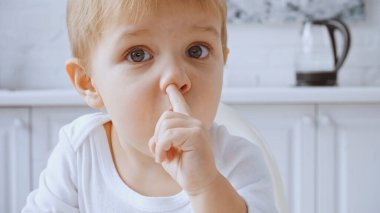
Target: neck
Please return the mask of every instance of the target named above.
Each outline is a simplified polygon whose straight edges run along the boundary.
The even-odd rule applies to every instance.
[[[122,160],[121,163],[127,165],[118,165],[121,166],[125,166],[129,167],[129,170],[144,170],[145,174],[147,171],[152,172],[161,173],[165,174],[166,173],[163,169],[161,165],[156,163],[154,160],[154,158],[144,153],[128,143],[120,141],[116,129],[112,125],[111,136],[111,141],[113,149],[112,152],[118,159]]]
[[[177,184],[163,168],[161,165],[156,163],[153,157],[146,154],[135,147],[127,143],[121,142],[113,125],[110,129],[110,147],[116,169],[118,172],[120,177],[129,187],[142,194],[155,196],[172,195],[181,190]],[[157,187],[157,185],[165,186],[166,188]],[[163,183],[158,185],[157,182]]]

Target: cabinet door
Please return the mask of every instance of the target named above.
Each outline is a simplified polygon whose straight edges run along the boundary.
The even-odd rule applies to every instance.
[[[18,109],[0,108],[0,212],[14,213],[22,211],[20,210],[25,204],[27,195],[30,190],[30,159],[29,148],[30,146],[28,124],[29,124],[28,115],[28,109]]]
[[[319,107],[318,144],[317,152],[318,154],[318,206],[319,212],[330,213],[380,212],[379,200],[380,188],[380,157],[379,153],[380,149],[380,104],[378,105],[323,105]]]
[[[71,122],[79,116],[96,111],[88,107],[42,107],[40,108],[32,108],[32,160],[33,164],[32,179],[32,185],[35,189],[38,185],[39,176],[41,172],[46,166],[48,157],[58,141],[59,137],[59,132],[60,128],[67,124]]]
[[[274,156],[275,160],[278,165],[283,182],[285,193],[287,197],[290,212],[295,213],[314,213],[315,211],[315,125],[315,105],[231,105],[246,119],[256,128]]]

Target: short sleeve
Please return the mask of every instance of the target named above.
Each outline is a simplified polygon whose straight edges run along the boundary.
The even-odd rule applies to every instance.
[[[63,128],[59,132],[59,142],[54,149],[49,157],[47,166],[40,175],[38,188],[31,192],[28,196],[26,205],[22,210],[22,212],[79,212],[78,207],[78,196],[76,180],[76,155],[67,137]]]

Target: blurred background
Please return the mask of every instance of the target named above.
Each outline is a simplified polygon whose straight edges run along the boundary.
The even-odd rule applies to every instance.
[[[316,19],[336,17],[343,17],[351,32],[352,44],[347,58],[339,73],[339,84],[343,86],[380,86],[380,63],[378,59],[380,52],[379,32],[380,28],[379,1],[373,0],[313,0],[230,0],[229,5],[229,15],[228,40],[231,53],[226,70],[226,86],[236,87],[275,86],[291,86],[295,84],[295,67],[297,60],[297,49],[300,45],[302,24],[308,18],[304,13],[313,14],[309,16]],[[65,24],[65,0],[58,1],[36,0],[32,1],[18,0],[0,0],[0,7],[0,62],[0,88],[9,89],[36,89],[67,88],[71,87],[64,69],[64,61],[70,57],[70,53]],[[337,34],[338,45],[341,40]]]
[[[257,129],[270,149],[280,172],[290,212],[301,213],[311,213],[380,212],[377,198],[380,192],[380,158],[377,152],[380,148],[380,0],[228,0],[228,45],[231,51],[224,75],[223,102],[233,107]],[[38,177],[52,149],[57,141],[60,127],[82,114],[92,112],[74,91],[65,71],[65,60],[71,56],[67,36],[65,19],[66,1],[34,0],[0,0],[0,212],[18,212],[25,203],[26,195],[38,185]]]

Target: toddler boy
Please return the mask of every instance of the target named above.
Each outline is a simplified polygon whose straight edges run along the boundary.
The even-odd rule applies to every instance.
[[[66,68],[74,87],[90,107],[98,109],[102,112],[82,116],[60,129],[59,142],[50,156],[47,167],[41,174],[38,188],[29,195],[23,212],[173,212],[226,212],[230,213],[249,212],[276,212],[271,179],[261,152],[258,147],[242,138],[230,135],[225,128],[214,123],[222,88],[223,68],[228,56],[226,25],[226,4],[224,0],[68,0],[67,23],[73,58],[67,61]]]

